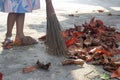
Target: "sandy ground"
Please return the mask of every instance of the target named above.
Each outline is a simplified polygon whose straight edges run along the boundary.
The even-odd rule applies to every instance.
[[[83,67],[79,66],[73,66],[75,65],[67,66],[63,66],[62,67],[61,62],[64,58],[65,57],[58,57],[47,54],[45,46],[43,43],[44,42],[39,41],[39,44],[29,46],[15,47],[13,49],[7,50],[3,50],[1,44],[0,45],[0,72],[4,73],[3,80],[102,80],[98,77],[95,77],[105,72],[101,67],[90,65],[92,64],[87,64],[85,63]],[[96,19],[101,19],[106,23],[104,24],[109,25],[117,28],[119,32],[120,22],[120,0],[53,0],[54,8],[55,6],[56,13],[60,22],[63,27],[63,29],[67,29],[68,28],[73,27],[74,24],[81,24],[85,22],[85,21],[89,21],[92,17],[96,17]],[[46,31],[46,15],[45,4],[44,0],[41,0],[41,9],[37,10],[32,13],[30,13],[26,14],[25,26],[24,33],[25,31],[25,35],[29,35],[33,37],[37,40],[40,36],[44,35]],[[48,71],[42,70],[41,69],[30,73],[28,74],[23,74],[22,71],[23,68],[30,65],[34,65],[37,60],[39,60],[44,63],[51,62],[52,64]],[[4,40],[6,29],[7,13],[4,13],[0,12],[0,42],[2,42]],[[14,25],[13,35],[13,39],[14,39],[16,30]],[[106,12],[102,13],[97,12],[97,10],[98,10],[103,10]],[[86,74],[92,71],[93,71],[92,73],[87,76],[83,76]],[[75,14],[75,16],[74,17],[68,16],[70,14]],[[108,16],[109,12],[110,13],[114,14],[112,16]],[[110,80],[115,80],[113,79],[112,79]]]

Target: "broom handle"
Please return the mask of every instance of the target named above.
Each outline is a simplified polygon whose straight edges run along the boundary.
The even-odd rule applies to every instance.
[[[51,15],[54,14],[55,14],[54,8],[52,2],[52,0],[46,0],[46,8],[47,16]],[[50,15],[48,15],[48,14],[49,14]]]

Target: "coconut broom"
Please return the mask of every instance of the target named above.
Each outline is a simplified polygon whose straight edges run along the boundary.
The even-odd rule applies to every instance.
[[[66,46],[65,41],[62,36],[62,32],[61,28],[62,28],[59,22],[55,13],[55,11],[53,7],[52,1],[50,0],[46,0],[46,10],[47,20],[47,24],[46,39],[46,43],[48,47],[49,48],[47,48],[49,52],[50,50],[50,54],[55,55],[59,55],[57,56],[64,55],[65,56],[67,52],[67,50]]]

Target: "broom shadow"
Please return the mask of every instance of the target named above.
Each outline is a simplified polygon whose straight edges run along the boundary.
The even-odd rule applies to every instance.
[[[109,14],[108,16],[109,12],[106,12],[102,13],[90,13],[92,14],[88,13],[82,14],[78,14],[76,15],[80,17],[72,16],[74,17],[64,14],[60,14],[60,16],[67,18],[66,20],[62,21],[60,21],[60,23],[63,27],[65,29],[69,28],[73,26],[74,28],[74,23],[80,24],[81,25],[86,21],[90,22],[89,21],[90,19],[95,16],[96,18],[101,19],[102,19],[105,24],[108,25],[115,26],[117,26],[115,25],[120,23],[120,16],[115,14],[116,15],[109,16]],[[76,70],[76,71],[80,69],[82,70],[78,72],[82,73],[80,72],[82,71],[85,73],[83,74],[86,74],[93,70],[97,70],[97,73],[99,73],[99,75],[97,75],[93,73],[92,73],[86,76],[88,77],[92,80],[96,80],[99,79],[97,80],[101,79],[99,77],[100,74],[106,73],[110,74],[109,73],[103,70],[101,66],[94,66],[94,69],[87,69],[89,70],[85,72],[84,71],[85,68],[81,68],[77,66],[66,66],[60,67],[59,65],[59,70],[57,67],[58,70],[59,71],[55,70],[57,75],[57,76],[59,75],[64,76],[60,73],[65,73],[65,75],[66,73],[65,78],[68,78],[70,80],[76,80],[76,74],[72,74],[72,71]],[[34,29],[39,32],[45,32],[46,34],[45,28],[46,30],[46,26],[45,23],[43,23],[39,25],[37,25],[33,24],[28,26],[32,29]],[[45,30],[40,30],[36,29],[36,27],[40,27],[40,25],[42,29],[43,29]],[[92,79],[91,76],[92,74],[97,76],[95,79],[94,75]],[[50,77],[54,74],[53,72],[50,76],[49,74],[49,78],[52,78]],[[60,80],[56,78],[58,77],[55,77],[54,77],[54,80]],[[81,74],[80,77],[82,78],[84,75]],[[53,68],[52,70],[54,71],[53,69],[57,69],[54,67]],[[91,65],[89,62],[88,65]],[[114,80],[118,80],[116,79],[111,79]],[[119,13],[120,11],[116,11]],[[48,73],[47,74],[48,76]]]

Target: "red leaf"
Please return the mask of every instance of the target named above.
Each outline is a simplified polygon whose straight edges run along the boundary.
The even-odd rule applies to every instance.
[[[105,54],[107,56],[112,56],[114,55],[110,52],[106,50],[99,49],[95,51],[98,53],[103,54]]]
[[[72,38],[66,41],[66,46],[69,47],[71,45],[76,43],[78,39],[77,40],[78,36],[84,35],[83,34],[83,32],[74,32]]]
[[[0,80],[2,80],[3,75],[4,74],[0,73]]]
[[[66,46],[68,47],[73,44],[77,41],[77,38],[76,37],[72,37],[72,38],[66,41]]]
[[[83,35],[85,33],[81,32],[74,32],[73,35],[77,37]]]
[[[119,68],[115,71],[112,73],[111,78],[113,78],[120,77],[120,65]]]
[[[64,32],[62,32],[62,36],[65,37],[69,36]]]

